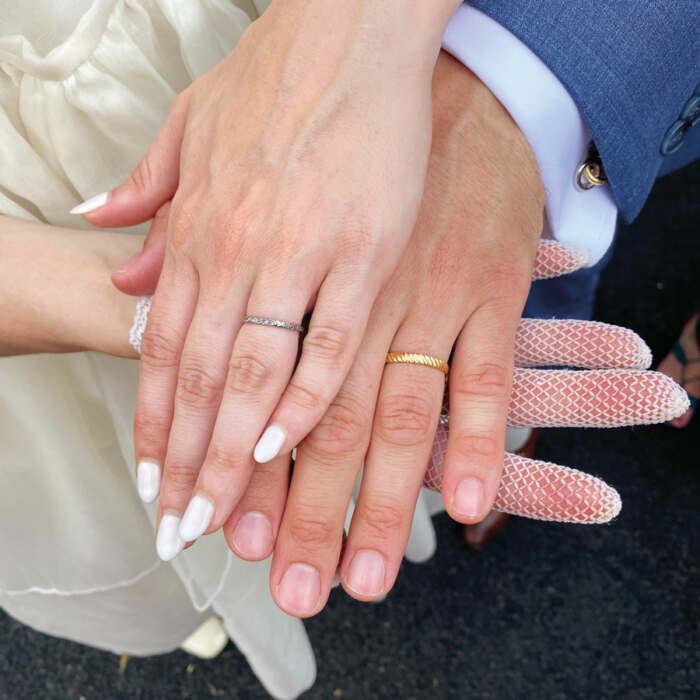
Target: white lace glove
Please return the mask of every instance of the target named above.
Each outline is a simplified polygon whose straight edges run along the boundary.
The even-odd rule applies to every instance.
[[[651,353],[644,341],[631,330],[598,322],[574,320],[554,320],[522,319],[517,332],[515,366],[508,422],[510,427],[591,427],[600,428],[659,423],[683,414],[689,406],[686,392],[666,375],[646,370],[651,365]],[[496,510],[535,519],[586,524],[608,522],[620,512],[621,502],[618,492],[598,478],[575,469],[506,453],[502,480],[494,506]],[[532,279],[547,279],[572,272],[586,264],[585,254],[552,241],[541,241]],[[440,491],[449,424],[447,405],[439,425],[424,482],[427,488]],[[129,342],[139,352],[150,309],[150,297],[144,297],[138,302]],[[582,369],[531,369],[548,366],[578,367]]]

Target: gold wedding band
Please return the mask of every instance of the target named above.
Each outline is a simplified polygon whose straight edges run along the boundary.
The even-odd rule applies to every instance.
[[[386,357],[386,363],[402,363],[418,365],[430,367],[438,370],[447,376],[449,372],[449,367],[448,363],[436,357],[418,353],[398,352],[389,352]]]

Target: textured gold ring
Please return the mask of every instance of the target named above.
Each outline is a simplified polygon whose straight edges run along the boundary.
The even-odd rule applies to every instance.
[[[386,363],[402,363],[418,365],[430,367],[438,370],[446,376],[449,372],[449,367],[448,363],[436,357],[423,354],[406,352],[389,352],[386,357]]]

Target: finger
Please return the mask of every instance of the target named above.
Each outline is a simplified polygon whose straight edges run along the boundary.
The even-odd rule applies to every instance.
[[[451,426],[446,460],[443,499],[449,515],[460,522],[472,523],[481,520],[491,508],[500,481],[505,440],[506,419],[511,388],[514,340],[520,308],[515,304],[493,302],[479,307],[470,317],[455,346],[449,382],[449,399]]]
[[[144,242],[142,250],[130,258],[111,274],[111,280],[115,287],[123,293],[135,296],[145,296],[154,294],[162,268],[167,242],[167,235],[170,206],[170,202],[166,202],[156,213]]]
[[[651,365],[651,351],[641,337],[629,329],[599,322],[560,319],[521,319],[518,326],[515,348],[515,363],[517,367],[566,366],[595,369],[599,368],[646,369]]]
[[[246,323],[241,326],[235,339],[227,370],[223,393],[209,447],[195,486],[195,493],[199,498],[189,504],[181,526],[183,536],[189,541],[205,533],[218,530],[228,518],[245,490],[253,469],[253,447],[289,380],[298,353],[299,337],[297,332],[283,328]],[[283,281],[258,279],[247,302],[246,314],[259,317],[300,322],[312,291],[299,280],[289,276]],[[210,504],[205,517],[197,516],[206,501]]]
[[[237,276],[235,283],[230,290],[201,285],[196,309],[188,330],[179,365],[177,385],[174,397],[174,413],[169,436],[160,501],[160,510],[182,515],[188,505],[207,451],[221,400],[229,361],[235,336],[243,316],[245,300],[249,292],[249,282],[242,276]],[[190,529],[208,518],[214,505],[206,494],[195,494],[188,512]],[[179,535],[187,542],[197,538],[190,537],[183,518]]]
[[[99,194],[82,203],[71,210],[71,214],[81,214],[93,225],[99,227],[120,227],[134,225],[151,219],[162,205],[172,198],[177,188],[179,180],[180,153],[187,117],[189,93],[186,91],[177,97],[166,120],[146,154],[126,180],[112,191]]]
[[[261,465],[257,465],[253,471],[245,493],[224,525],[223,532],[231,550],[238,556],[245,560],[256,561],[267,558],[272,552],[284,511],[289,486],[290,458],[286,454]]]
[[[535,519],[582,524],[598,524],[608,522],[619,514],[622,502],[617,491],[600,479],[575,469],[511,454],[505,452],[502,478],[494,504],[494,509],[511,514]],[[423,486],[441,492],[445,451],[448,429],[444,423],[439,428]]]
[[[196,274],[187,261],[171,258],[167,258],[162,275],[167,282],[153,298],[149,312],[145,331],[141,340],[139,378],[139,384],[134,423],[134,435],[139,493],[144,501],[151,502],[157,497],[172,417],[173,405],[172,401],[176,387],[181,348],[193,313],[197,294],[197,283]]]
[[[544,239],[539,242],[532,276],[533,280],[548,279],[568,274],[584,267],[588,261],[588,256],[587,252],[565,245],[556,241]]]
[[[340,568],[342,585],[348,594],[360,600],[373,600],[385,595],[394,584],[408,541],[415,507],[437,426],[445,388],[445,375],[433,367],[402,363],[386,365],[379,394],[368,454],[365,463],[361,487]],[[391,344],[391,351],[416,352],[439,358],[447,358],[457,331],[437,329],[431,319],[407,321],[397,333]]]
[[[353,280],[346,270],[331,273],[321,288],[308,333],[304,340],[300,361],[266,429],[255,447],[254,458],[260,464],[280,454],[288,452],[302,440],[320,420],[340,388],[349,371],[364,333],[372,297],[370,288]]]
[[[514,374],[512,392],[508,414],[508,425],[512,427],[616,427],[664,422],[682,414],[689,406],[687,393],[669,377],[661,373],[641,370],[549,370],[517,369]]]
[[[335,578],[342,544],[345,519],[354,484],[367,448],[376,398],[384,365],[384,357],[393,333],[393,327],[368,332],[346,381],[324,416],[299,447],[286,507],[276,545],[270,579],[272,595],[279,606],[288,613],[301,617],[313,615],[323,607]]]

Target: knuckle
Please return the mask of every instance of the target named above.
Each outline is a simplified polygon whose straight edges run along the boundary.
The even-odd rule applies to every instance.
[[[135,413],[133,425],[135,438],[139,443],[140,452],[143,452],[144,443],[149,444],[161,442],[167,438],[170,423],[169,416],[163,416],[146,409],[138,407]]]
[[[219,446],[211,444],[207,452],[205,463],[207,472],[213,476],[215,481],[219,481],[231,477],[237,469],[238,462],[230,451],[226,450]]]
[[[197,219],[197,210],[201,209],[198,205],[193,196],[188,196],[172,200],[170,212],[170,225],[169,236],[170,242],[174,250],[182,250],[191,239],[193,230],[195,230]]]
[[[348,334],[347,330],[328,326],[312,326],[304,341],[303,349],[304,353],[309,352],[317,359],[329,361],[337,361],[344,353],[348,345]]]
[[[477,455],[489,458],[494,457],[499,453],[498,442],[494,436],[474,433],[464,432],[450,437],[453,442],[453,446],[457,454],[461,456],[466,457]]]
[[[453,381],[451,389],[458,397],[468,400],[487,398],[505,399],[510,382],[510,375],[504,366],[496,363],[482,363],[461,373]]]
[[[430,440],[437,428],[437,420],[426,392],[425,396],[417,392],[413,393],[392,394],[382,397],[377,410],[377,428],[382,439],[392,445],[408,447],[418,445]]]
[[[139,193],[146,194],[150,192],[154,185],[153,171],[151,164],[151,151],[149,150],[129,176],[130,181]]]
[[[191,491],[196,481],[197,471],[190,466],[184,465],[177,462],[172,462],[167,464],[164,470],[164,481],[167,485],[167,489],[172,493],[182,493],[189,494]]]
[[[287,387],[286,392],[291,401],[304,411],[312,412],[316,412],[323,403],[323,398],[313,390],[292,381]]]
[[[362,508],[361,513],[362,519],[365,524],[373,533],[379,537],[386,537],[387,534],[401,531],[407,524],[409,515],[404,509],[397,504],[389,502],[369,501]]]
[[[151,367],[158,369],[171,369],[178,366],[179,362],[179,345],[177,340],[167,328],[159,323],[152,322],[148,324],[143,336],[141,346],[141,362]]]
[[[526,258],[507,260],[512,255],[506,254],[503,261],[485,270],[484,286],[486,291],[497,300],[501,300],[510,305],[526,297],[531,283],[531,271],[528,267]]]
[[[273,367],[267,362],[252,354],[236,355],[230,361],[226,387],[233,392],[244,395],[256,395],[270,381],[274,373]]]
[[[296,545],[306,549],[320,549],[333,547],[338,541],[340,536],[336,529],[327,521],[318,518],[306,517],[294,517],[289,525],[289,535]]]
[[[309,445],[318,453],[329,455],[340,456],[357,451],[364,446],[370,429],[368,414],[358,403],[346,397],[337,399],[330,407],[308,438]]]
[[[207,370],[195,365],[189,365],[181,369],[177,400],[186,406],[194,408],[207,408],[216,407],[219,403],[221,391],[221,381]]]

